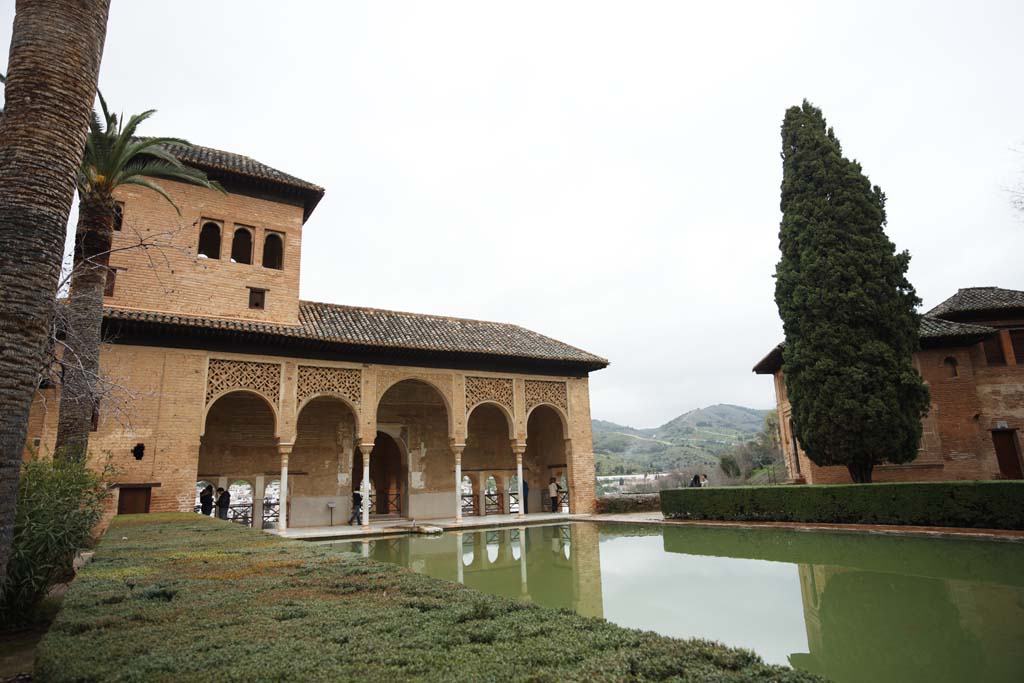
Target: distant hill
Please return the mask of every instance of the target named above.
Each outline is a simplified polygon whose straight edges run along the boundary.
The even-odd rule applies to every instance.
[[[748,440],[761,429],[765,415],[770,411],[725,404],[718,404],[687,412],[658,427],[640,429],[601,420],[592,420],[596,474],[623,474],[668,471],[717,467],[719,454],[737,444]]]

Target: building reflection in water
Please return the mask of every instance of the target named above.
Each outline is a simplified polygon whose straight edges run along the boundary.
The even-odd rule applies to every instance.
[[[365,555],[377,560],[406,566],[417,572],[461,583],[475,589],[549,607],[570,609],[587,616],[603,617],[598,526],[590,524],[518,527],[448,533],[438,536],[416,536],[374,540],[361,544]]]
[[[809,653],[793,653],[788,660],[792,666],[824,675],[837,683],[905,681],[951,682],[955,681],[1018,682],[1024,679],[1024,549],[1013,543],[735,529],[667,529],[665,533],[665,549],[672,552],[797,563]]]

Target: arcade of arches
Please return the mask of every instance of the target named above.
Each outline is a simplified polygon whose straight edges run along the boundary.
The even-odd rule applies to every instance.
[[[465,399],[449,389],[452,384],[472,384],[472,378],[438,374],[379,382],[383,389],[373,406],[370,382],[349,383],[349,391],[298,391],[294,421],[282,412],[287,403],[278,394],[278,403],[255,383],[214,393],[208,404],[199,449],[196,479],[219,486],[240,481],[251,486],[253,523],[282,528],[346,523],[352,513],[353,491],[368,491],[362,502],[364,526],[374,518],[445,519],[470,515],[551,512],[547,483],[554,478],[562,490],[558,511],[589,511],[593,493],[593,463],[589,440],[589,405],[578,410],[585,421],[585,451],[573,459],[573,421],[568,414],[571,380],[564,380],[553,402],[539,400],[534,390],[532,405],[526,406],[525,379],[488,378],[462,391]],[[576,482],[573,466],[583,471],[585,480]],[[536,384],[556,384],[548,379],[532,381]]]

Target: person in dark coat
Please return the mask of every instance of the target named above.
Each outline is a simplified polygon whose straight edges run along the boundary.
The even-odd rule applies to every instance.
[[[214,498],[214,491],[212,485],[207,485],[200,494],[200,502],[201,514],[204,516],[210,516],[214,503],[213,496]]]
[[[362,499],[362,495],[358,489],[353,491],[352,498],[352,512],[348,520],[347,524],[352,525],[354,520],[359,525],[361,525]]]
[[[528,511],[528,505],[527,505],[529,490],[528,485],[524,477],[522,484],[523,494],[523,499],[521,502],[521,506],[523,514],[526,514]]]
[[[217,508],[217,517],[224,520],[228,520],[228,511],[230,507],[230,493],[223,488],[218,488],[217,493],[218,495],[216,504]]]
[[[700,476],[695,474],[689,484],[689,487],[701,487],[701,483]]]

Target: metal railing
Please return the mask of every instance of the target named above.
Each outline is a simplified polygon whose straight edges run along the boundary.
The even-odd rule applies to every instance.
[[[390,493],[386,494],[386,500],[387,506],[385,512],[381,513],[377,508],[378,492],[371,492],[369,495],[369,504],[370,514],[394,514],[401,515],[401,496],[400,492]]]
[[[263,527],[266,528],[269,524],[271,528],[277,525],[280,518],[280,504],[279,500],[268,499],[264,499],[262,517]]]
[[[252,526],[252,520],[253,506],[250,502],[246,504],[236,504],[229,506],[227,519],[232,522],[248,526]],[[193,509],[195,513],[202,514],[201,506],[195,505]],[[216,517],[218,509],[215,505],[210,516]]]
[[[469,494],[463,493],[461,496],[461,508],[463,516],[474,516],[478,515],[477,497],[473,494]]]
[[[569,493],[567,489],[561,491],[559,498],[559,510],[563,512],[569,512]]]
[[[519,506],[519,497],[518,492],[509,492],[509,513],[518,513],[520,509]]]
[[[499,493],[488,493],[484,492],[484,515],[497,514],[501,514],[503,510],[502,499],[502,495]]]

